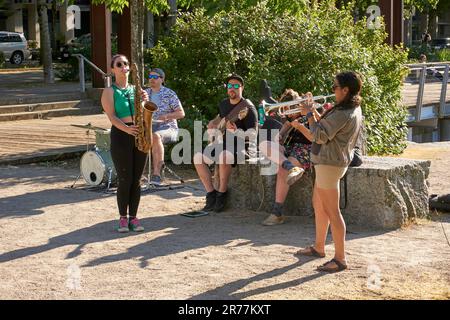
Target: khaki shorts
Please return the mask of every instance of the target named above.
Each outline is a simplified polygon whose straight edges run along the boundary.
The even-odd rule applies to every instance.
[[[154,135],[155,134],[158,134],[161,138],[162,143],[165,144],[172,144],[177,142],[178,140],[178,131],[172,128],[168,128],[170,129],[156,130],[157,131],[153,130]]]
[[[339,189],[339,183],[340,179],[344,176],[347,170],[347,167],[341,167],[326,165],[319,165],[314,165],[315,173],[315,186],[322,189]]]

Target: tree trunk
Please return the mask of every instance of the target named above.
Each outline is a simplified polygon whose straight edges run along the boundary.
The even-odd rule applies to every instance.
[[[130,8],[130,19],[133,23],[131,30],[131,62],[137,64],[141,81],[142,81],[143,77],[143,37],[144,15],[145,11],[144,0],[129,0]]]
[[[50,36],[49,32],[48,23],[47,9],[46,2],[41,0],[39,4],[38,10],[39,14],[40,34],[41,38],[41,63],[43,64],[44,72],[44,83],[49,84],[54,83],[54,73],[52,65],[52,55],[50,43]]]
[[[56,57],[57,55],[57,36],[56,29],[57,7],[57,0],[53,0],[52,3],[52,27],[51,44],[52,52],[53,52]]]

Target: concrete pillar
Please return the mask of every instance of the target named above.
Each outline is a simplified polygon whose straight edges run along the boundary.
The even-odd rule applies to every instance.
[[[22,12],[22,8],[17,6],[16,5],[13,9],[13,14],[7,18],[7,31],[16,32],[23,32]]]
[[[388,36],[387,43],[392,46],[397,45],[403,42],[404,37],[403,10],[403,0],[379,0],[379,4],[381,12],[381,14],[384,18],[386,25],[386,29]]]
[[[27,40],[33,40],[37,42],[38,47],[40,47],[40,31],[39,22],[36,3],[32,5],[28,6],[28,33],[29,35]]]
[[[431,39],[439,38],[438,33],[438,20],[439,22],[438,16],[433,14],[432,16],[430,13],[429,20],[430,18],[429,25],[430,23],[430,28],[429,32],[431,36]]]
[[[428,28],[428,15],[423,13],[420,13],[419,16],[419,29],[420,37],[421,37],[423,32],[429,31]]]
[[[63,40],[65,44],[70,43],[75,37],[75,30],[74,28],[70,29],[67,28],[67,18],[66,20],[67,12],[67,6],[68,8],[67,1],[64,4],[59,7],[60,25],[61,34],[65,35]]]
[[[440,141],[450,141],[450,119],[441,119],[439,120],[440,136]]]
[[[92,50],[92,62],[107,74],[110,70],[111,50],[111,11],[104,5],[91,5],[91,18],[90,23]],[[92,76],[93,74],[92,84],[94,88],[104,88],[104,81],[101,75],[97,71],[93,71]]]
[[[145,46],[146,48],[150,48],[154,47],[154,18],[153,14],[149,11],[147,11],[145,17],[144,32]]]

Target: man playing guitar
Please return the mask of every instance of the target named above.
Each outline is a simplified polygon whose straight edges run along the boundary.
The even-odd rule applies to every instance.
[[[228,96],[228,98],[223,100],[219,105],[219,117],[211,121],[208,125],[208,130],[220,129],[222,127],[226,129],[222,137],[207,146],[203,152],[196,153],[193,158],[195,167],[200,178],[207,192],[206,199],[206,204],[202,211],[212,211],[219,212],[223,210],[226,202],[228,182],[231,172],[233,166],[244,163],[246,158],[256,156],[257,122],[257,113],[256,109],[249,99],[243,99],[244,82],[241,76],[234,74],[227,77],[225,84]],[[207,166],[214,163],[218,165],[219,181],[217,191],[213,184],[211,172]]]

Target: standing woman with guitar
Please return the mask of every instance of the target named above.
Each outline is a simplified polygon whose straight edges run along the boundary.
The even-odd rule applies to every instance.
[[[226,131],[223,135],[223,142],[216,142],[207,146],[203,152],[194,154],[194,164],[198,174],[207,192],[206,199],[206,206],[201,210],[219,212],[223,210],[225,205],[227,195],[228,181],[231,174],[232,167],[239,163],[240,159],[245,160],[246,155],[256,155],[256,146],[257,114],[256,109],[249,99],[243,99],[244,82],[243,78],[238,75],[234,74],[227,77],[225,84],[227,92],[228,98],[223,100],[219,105],[219,119],[222,123],[225,122]],[[211,172],[207,166],[214,163],[218,163],[220,180],[218,190],[214,188]],[[208,125],[208,129],[217,129],[218,122],[211,121]],[[241,118],[237,116],[243,113],[238,110],[245,111],[245,117]],[[242,141],[244,135],[248,137],[247,141]]]

